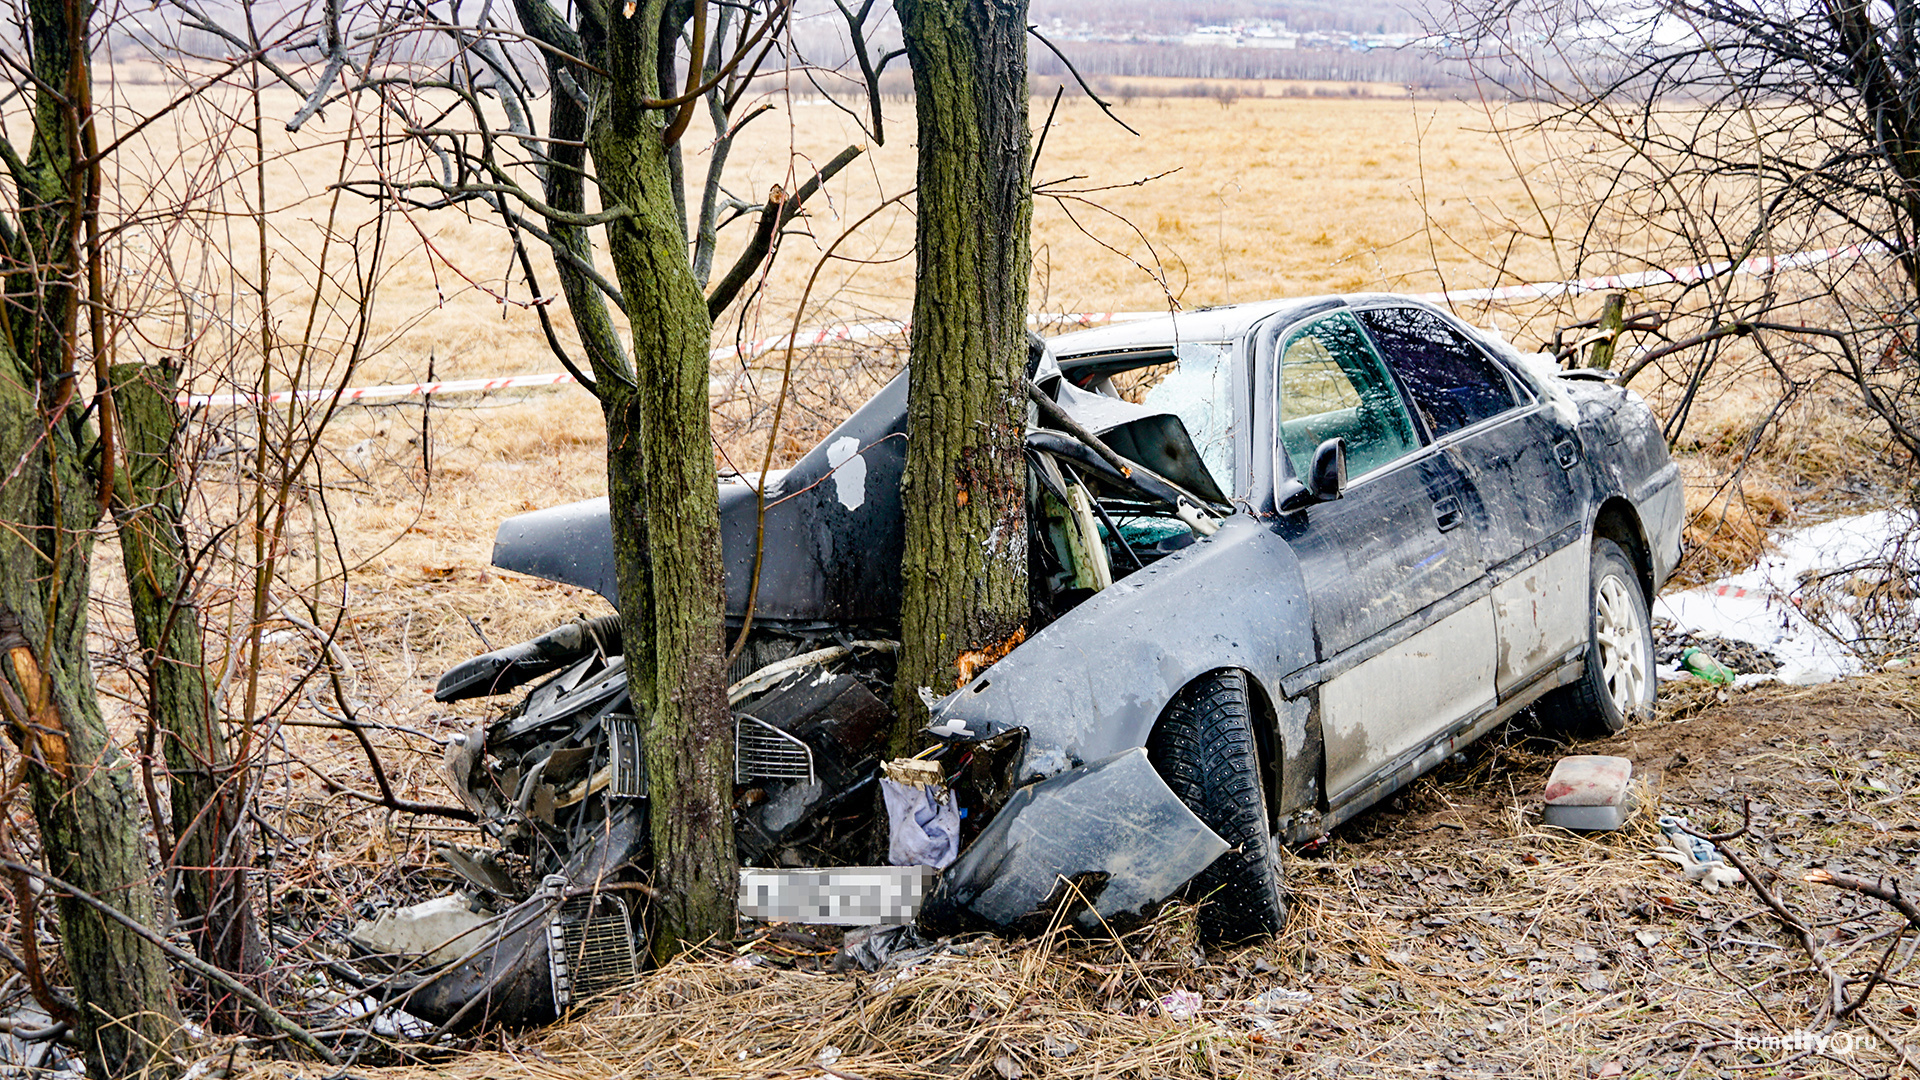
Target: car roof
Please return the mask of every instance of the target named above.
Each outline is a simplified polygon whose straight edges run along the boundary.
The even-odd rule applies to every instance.
[[[1165,347],[1191,342],[1222,342],[1236,339],[1257,322],[1292,309],[1325,309],[1331,301],[1344,303],[1344,298],[1324,296],[1271,300],[1196,309],[1063,334],[1049,339],[1048,345],[1062,360],[1073,357]]]
[[[1236,340],[1256,324],[1276,315],[1292,319],[1341,307],[1373,305],[1388,302],[1430,307],[1427,303],[1410,297],[1388,294],[1368,293],[1277,299],[1195,309],[1063,334],[1049,339],[1048,345],[1062,362],[1081,357],[1173,347],[1183,343],[1222,342]]]

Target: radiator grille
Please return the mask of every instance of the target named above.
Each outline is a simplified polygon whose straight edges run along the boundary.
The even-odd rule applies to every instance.
[[[564,902],[549,928],[549,956],[555,1002],[561,1008],[601,993],[621,989],[638,979],[639,966],[630,913],[618,898],[582,896]]]
[[[751,716],[739,715],[736,722],[736,782],[779,779],[813,781],[815,777],[813,753],[808,745],[795,737]]]

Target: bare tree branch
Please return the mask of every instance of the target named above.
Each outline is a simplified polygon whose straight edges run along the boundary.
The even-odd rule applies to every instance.
[[[304,1028],[289,1019],[251,989],[213,965],[207,963],[100,899],[47,872],[9,860],[0,860],[0,867],[11,872],[28,874],[88,906],[159,948],[174,960],[238,997],[263,1020],[312,1051],[326,1063],[337,1066],[342,1063],[331,1049]]]
[[[776,187],[764,204],[755,233],[733,266],[708,296],[709,317],[716,320],[751,278],[772,247],[773,237],[804,208],[806,202],[828,181],[864,152],[865,146],[853,145],[840,152],[789,197]]]

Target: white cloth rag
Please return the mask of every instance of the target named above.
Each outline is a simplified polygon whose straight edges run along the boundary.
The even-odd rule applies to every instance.
[[[888,814],[889,830],[889,863],[896,866],[928,866],[943,870],[956,859],[959,845],[958,808],[951,792],[941,785],[905,784],[882,777],[881,786]]]

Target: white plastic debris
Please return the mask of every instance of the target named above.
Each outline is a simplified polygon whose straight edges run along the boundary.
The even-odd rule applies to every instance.
[[[1199,993],[1189,990],[1175,990],[1161,997],[1158,1001],[1161,1014],[1171,1019],[1180,1020],[1191,1019],[1199,1013],[1203,1003]]]
[[[1661,816],[1659,826],[1669,845],[1654,849],[1654,854],[1679,866],[1688,880],[1697,882],[1709,891],[1716,891],[1723,885],[1731,885],[1741,880],[1740,872],[1725,864],[1712,842],[1686,832],[1691,825],[1685,817]]]
[[[956,801],[945,783],[939,763],[912,759],[898,759],[884,764],[881,785],[889,822],[889,863],[895,866],[927,866],[944,870],[958,855],[959,817]]]
[[[426,956],[434,965],[453,962],[482,943],[484,930],[495,917],[472,911],[468,900],[463,894],[453,894],[408,907],[385,910],[374,919],[360,922],[347,934],[351,940],[377,955]]]
[[[1299,1006],[1312,1002],[1312,995],[1309,991],[1288,989],[1283,987],[1272,987],[1246,1002],[1249,1011],[1259,1013],[1282,1012],[1294,1012]]]

